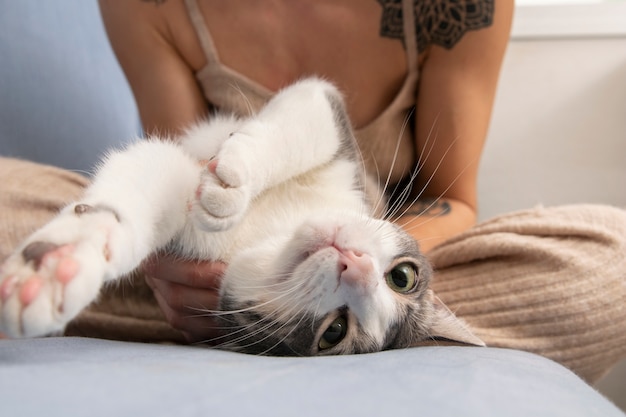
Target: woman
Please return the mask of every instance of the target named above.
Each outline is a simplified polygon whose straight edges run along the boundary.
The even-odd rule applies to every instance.
[[[533,351],[561,362],[592,382],[626,354],[626,314],[621,307],[626,299],[626,212],[608,207],[586,206],[531,210],[502,217],[475,227],[477,168],[490,117],[498,75],[511,24],[513,1],[391,0],[242,1],[214,0],[100,0],[100,7],[112,45],[132,87],[146,133],[173,137],[215,108],[247,114],[260,106],[273,92],[307,74],[329,78],[343,90],[367,169],[385,182],[404,183],[417,164],[421,167],[412,189],[425,190],[398,221],[421,243],[437,270],[433,286],[439,297],[489,345]],[[168,322],[183,333],[189,342],[213,337],[211,319],[195,316],[189,306],[216,307],[222,263],[183,263],[156,256],[145,267],[148,282]],[[63,183],[78,193],[86,181],[78,177],[56,178],[55,193]],[[109,306],[94,314],[116,314],[116,309]],[[115,331],[128,335],[119,322],[108,330]],[[80,320],[73,331],[82,331]],[[134,332],[147,326],[131,326]]]
[[[206,116],[214,106],[246,114],[249,105],[257,109],[272,93],[302,77],[315,74],[333,80],[345,94],[347,105],[368,169],[384,182],[389,174],[393,184],[407,177],[419,160],[421,167],[413,189],[425,191],[400,220],[426,250],[473,225],[476,219],[476,182],[478,162],[487,130],[499,71],[510,29],[513,2],[471,1],[465,3],[408,1],[338,1],[293,2],[129,1],[101,0],[100,5],[110,40],[133,89],[145,130],[149,134],[177,134],[192,123]],[[206,320],[189,318],[188,304],[202,296],[197,287],[209,286],[205,295],[211,301],[223,265],[168,265],[159,261],[160,268],[150,267],[152,287],[166,315],[193,340],[205,338]]]

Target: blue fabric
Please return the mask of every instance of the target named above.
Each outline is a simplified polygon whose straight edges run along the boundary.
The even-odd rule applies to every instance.
[[[18,157],[71,169],[89,171],[105,149],[127,142],[138,134],[140,125],[134,100],[125,78],[110,47],[100,16],[96,0],[59,0],[51,1],[29,0],[0,0],[0,155]]]
[[[152,345],[79,338],[46,338],[29,340],[0,340],[0,416],[152,416],[199,416],[220,415],[243,416],[482,416],[551,416],[583,416],[624,417],[623,413],[567,369],[542,357],[512,350],[465,347],[428,347],[340,357],[294,358],[257,357],[196,347]]]

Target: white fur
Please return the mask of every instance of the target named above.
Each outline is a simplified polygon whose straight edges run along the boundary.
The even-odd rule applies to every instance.
[[[357,317],[362,328],[373,338],[382,343],[387,329],[397,316],[396,304],[393,293],[386,285],[383,278],[388,266],[400,251],[393,237],[394,232],[387,223],[343,210],[321,210],[301,224],[296,231],[273,247],[265,245],[250,249],[234,257],[225,277],[224,284],[230,292],[242,295],[244,299],[256,300],[258,304],[267,304],[266,310],[274,309],[278,303],[287,311],[297,311],[303,308],[321,317],[343,306],[348,306],[351,313]],[[372,261],[372,267],[362,275],[361,282],[356,285],[343,280],[338,274],[338,265],[341,254],[332,244],[340,248],[361,253]],[[293,258],[305,252],[313,252],[305,261],[294,263]],[[271,302],[278,294],[288,292],[291,296],[282,298],[277,302]],[[261,284],[274,291],[258,291]],[[263,259],[263,268],[258,268],[258,259]]]
[[[142,141],[109,155],[80,203],[108,209],[76,216],[73,204],[28,239],[2,267],[0,281],[5,293],[0,306],[0,331],[16,337],[41,335],[60,329],[96,297],[102,283],[131,272],[152,252],[172,242],[180,253],[187,256],[226,261],[230,263],[222,286],[263,302],[264,292],[258,288],[274,286],[289,271],[290,277],[284,288],[302,283],[308,290],[296,292],[286,303],[294,308],[309,308],[320,316],[347,303],[367,331],[381,341],[394,315],[393,295],[381,279],[396,250],[392,228],[386,223],[372,219],[362,193],[352,185],[359,169],[358,163],[333,160],[342,144],[327,95],[339,96],[333,85],[319,80],[304,80],[281,92],[256,116],[242,120],[221,115],[190,130],[180,144],[156,140]],[[20,253],[27,244],[39,241],[75,245],[69,257],[80,265],[79,271],[68,284],[60,283],[54,267],[37,269],[32,262],[26,262]],[[337,274],[339,251],[323,247],[331,240],[339,246],[372,256],[372,268],[361,285],[345,284]],[[43,281],[37,298],[25,306],[20,300],[20,288],[35,276]],[[314,254],[299,264],[290,266],[289,261],[306,252]],[[206,161],[213,158],[218,162],[214,173],[206,169]],[[64,256],[53,259],[57,264]]]

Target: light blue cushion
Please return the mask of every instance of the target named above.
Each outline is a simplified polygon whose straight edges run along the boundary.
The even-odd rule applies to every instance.
[[[340,357],[294,358],[257,357],[196,347],[151,345],[78,338],[47,338],[28,340],[0,340],[0,416],[152,416],[313,416],[317,417],[336,416],[569,416],[625,416],[622,412],[572,373],[556,363],[535,355],[505,349],[461,347],[428,347]]]
[[[0,16],[0,155],[18,157],[71,169],[89,171],[105,149],[123,144],[140,133],[140,125],[134,100],[125,78],[110,47],[100,16],[96,0],[20,0],[2,2]]]

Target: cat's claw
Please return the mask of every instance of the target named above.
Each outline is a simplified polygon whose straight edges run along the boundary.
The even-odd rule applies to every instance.
[[[34,234],[21,249],[8,258],[0,268],[0,332],[12,337],[29,337],[49,334],[60,330],[86,306],[96,298],[102,284],[107,257],[110,256],[107,242],[108,228],[117,221],[110,214],[100,213],[87,221],[72,215],[62,215]]]
[[[249,205],[251,197],[250,187],[248,185],[247,173],[241,169],[233,169],[232,165],[225,163],[220,159],[211,161],[202,175],[201,182],[196,191],[195,202],[192,207],[193,217],[197,225],[201,228],[208,231],[219,231],[229,229],[243,217]]]

